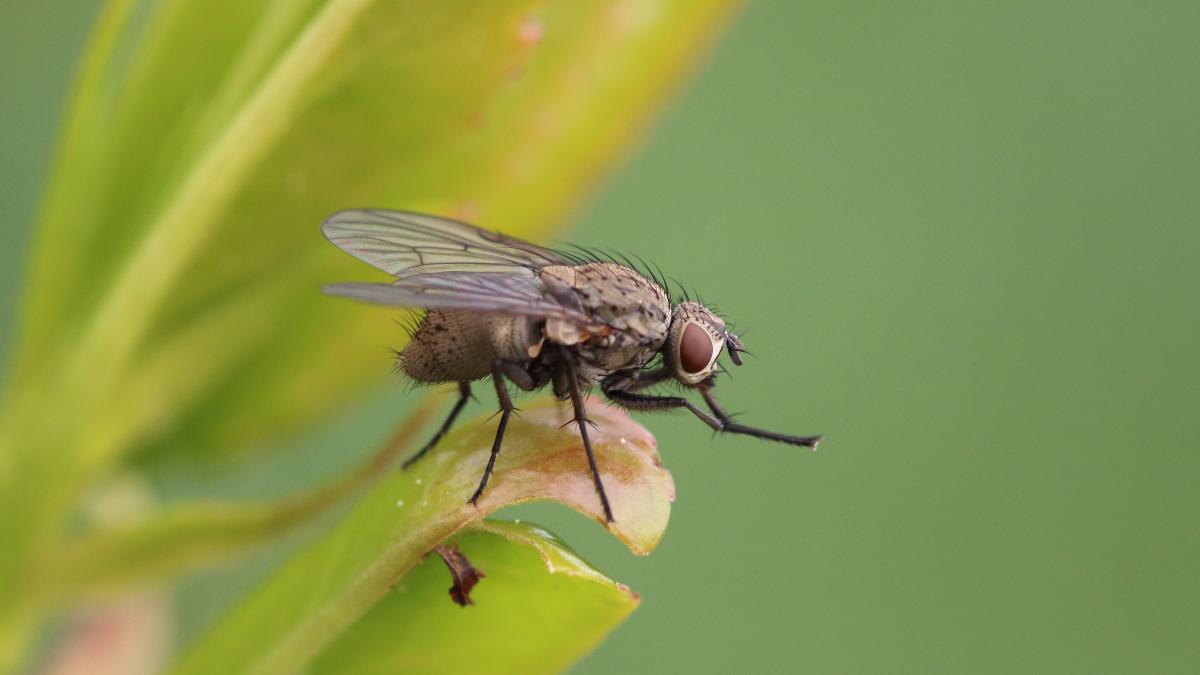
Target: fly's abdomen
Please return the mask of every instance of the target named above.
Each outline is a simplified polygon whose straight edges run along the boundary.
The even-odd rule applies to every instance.
[[[490,375],[496,358],[514,361],[527,361],[531,355],[529,350],[540,342],[540,333],[535,322],[523,317],[482,314],[476,312],[449,310],[429,310],[409,344],[399,355],[398,362],[401,370],[414,380],[431,383],[472,381]]]

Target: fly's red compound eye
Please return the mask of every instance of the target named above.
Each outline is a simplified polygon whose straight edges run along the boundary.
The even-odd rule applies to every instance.
[[[681,339],[679,351],[681,365],[685,372],[692,375],[698,374],[708,366],[713,356],[713,344],[707,332],[695,323],[689,323],[685,328]]]

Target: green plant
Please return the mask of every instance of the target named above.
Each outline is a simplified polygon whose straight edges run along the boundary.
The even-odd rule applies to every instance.
[[[539,663],[559,668],[582,653],[633,607],[631,598],[535,529],[482,523],[448,491],[428,512],[395,508],[409,476],[384,471],[430,412],[424,406],[366,467],[281,502],[189,501],[163,504],[150,495],[117,513],[105,506],[127,492],[147,465],[171,457],[241,459],[310,425],[313,419],[368,392],[382,373],[375,345],[396,344],[393,328],[380,312],[319,296],[321,283],[363,276],[364,270],[323,242],[315,225],[339,207],[376,205],[446,212],[527,237],[542,237],[561,221],[645,128],[655,110],[731,12],[734,2],[464,2],[329,0],[143,2],[114,0],[105,8],[83,59],[37,230],[19,340],[0,424],[0,669],[19,663],[45,617],[86,601],[168,584],[196,566],[225,561],[327,511],[330,506],[376,482],[341,524],[312,540],[185,657],[180,668],[285,670],[307,663],[326,645],[372,644],[371,622],[415,609],[377,603],[434,544],[462,530],[461,543],[481,564],[527,570],[538,560],[516,549],[531,549],[566,575],[580,636]],[[665,523],[669,476],[643,461],[614,530],[639,551],[650,549]],[[573,499],[551,488],[571,482],[579,467],[558,465],[553,474],[494,494],[490,508],[519,499]],[[331,583],[367,571],[372,582],[294,607],[279,599],[297,596],[298,578],[318,574]],[[531,419],[513,431],[515,443],[541,458],[572,437],[568,432],[541,431]],[[453,482],[452,458],[469,462],[478,440],[465,433],[424,470]],[[236,637],[245,621],[279,638],[269,653],[248,655]],[[637,461],[635,447],[610,443],[609,462]],[[397,663],[414,657],[388,642],[377,647]],[[635,438],[639,430],[615,417],[610,427]],[[523,451],[506,450],[506,461],[520,461]],[[532,592],[547,580],[524,577]],[[507,668],[528,670],[517,655]]]

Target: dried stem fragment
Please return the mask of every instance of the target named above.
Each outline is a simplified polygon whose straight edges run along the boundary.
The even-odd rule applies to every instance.
[[[449,594],[455,603],[463,607],[474,604],[469,595],[472,589],[485,574],[473,566],[469,560],[458,548],[456,544],[439,544],[434,549],[446,565],[452,577],[452,585],[449,590]]]

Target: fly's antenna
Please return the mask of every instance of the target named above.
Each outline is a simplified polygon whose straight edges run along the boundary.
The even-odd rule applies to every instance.
[[[726,340],[726,347],[731,359],[735,365],[742,365],[741,355],[746,354],[757,360],[757,357],[751,352],[745,349],[744,344],[741,338],[745,336],[746,330],[736,334],[728,330]]]

